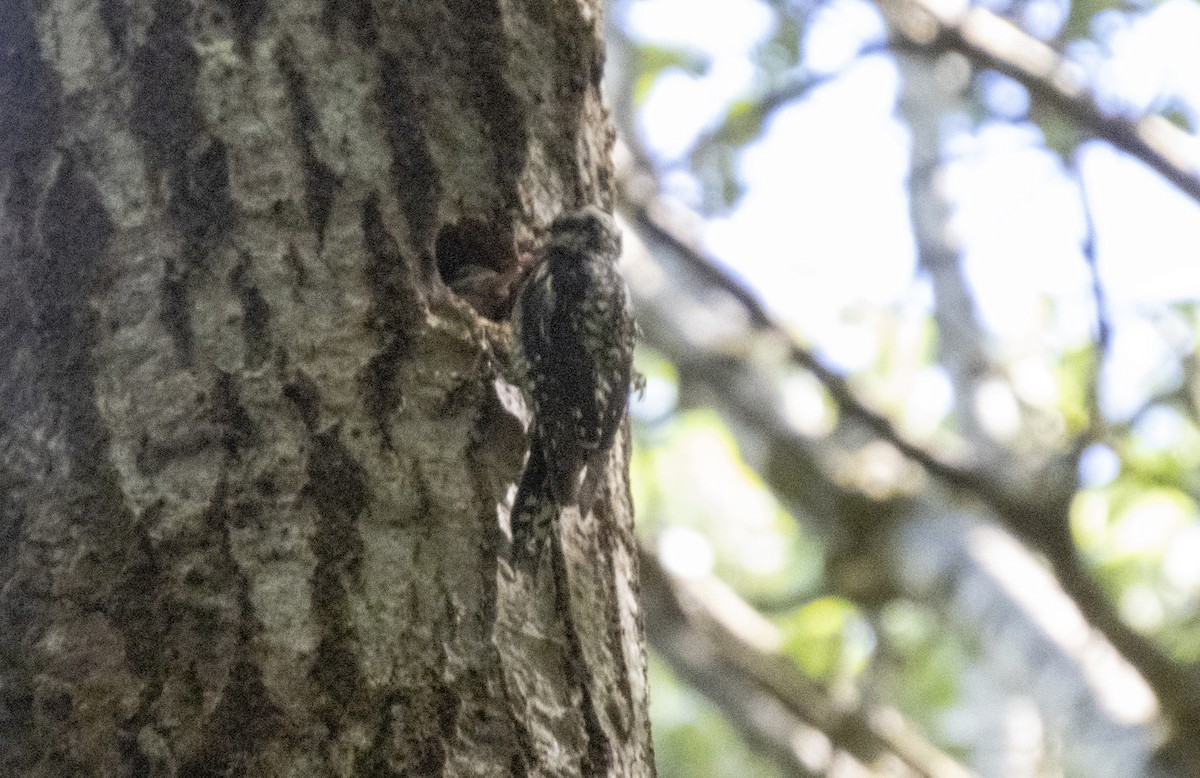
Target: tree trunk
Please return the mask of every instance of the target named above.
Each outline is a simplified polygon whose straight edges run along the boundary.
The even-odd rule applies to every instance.
[[[526,443],[495,349],[514,280],[551,219],[564,207],[611,200],[610,129],[598,92],[603,58],[595,1],[197,0],[5,0],[0,12],[0,774],[16,776],[649,775],[653,772],[627,476],[627,434],[614,453],[607,486],[589,517],[565,513],[560,576],[516,576],[502,560],[507,506]]]

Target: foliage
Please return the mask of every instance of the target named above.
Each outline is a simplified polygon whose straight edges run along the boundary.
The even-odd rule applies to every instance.
[[[686,3],[681,0],[630,0],[614,5],[614,36],[638,53],[610,82],[639,108],[622,129],[664,194],[692,208],[702,219],[691,238],[757,297],[780,330],[827,361],[865,405],[886,416],[899,436],[938,457],[1041,494],[1055,487],[1070,493],[1070,534],[1087,568],[1124,621],[1182,666],[1200,661],[1200,323],[1194,253],[1200,209],[1122,134],[1140,115],[1154,113],[1195,140],[1200,94],[1188,73],[1199,67],[1200,5],[1164,2],[1013,0],[981,4],[988,14],[1012,23],[1028,45],[1043,41],[1070,61],[1055,76],[1084,85],[1070,98],[960,44],[927,46],[902,36],[880,5],[857,1]],[[984,737],[953,724],[980,714],[970,678],[1005,676],[989,638],[892,582],[866,596],[844,585],[845,552],[803,512],[783,503],[765,472],[770,435],[721,413],[711,387],[663,354],[642,348],[637,365],[648,376],[648,398],[635,405],[634,491],[641,532],[670,570],[717,577],[771,620],[781,636],[778,652],[832,690],[883,698],[946,753],[987,774]],[[985,523],[998,521],[975,501],[951,497],[891,446],[861,436],[856,447],[833,443],[831,433],[853,415],[820,379],[758,342],[722,340],[716,348],[776,389],[779,418],[806,441],[833,481],[888,507],[899,501],[941,501]],[[737,758],[717,715],[658,667],[653,673],[655,729],[661,775],[768,775],[768,768]],[[1039,700],[1040,743],[1021,768],[1046,778],[1087,772],[1087,757],[1072,755],[1050,704]],[[1156,747],[1143,733],[1143,755]]]
[[[752,775],[761,778],[783,778],[770,763],[753,753],[715,708],[695,691],[680,683],[660,661],[652,659],[649,668],[649,677],[654,693],[651,699],[651,717],[660,728],[656,733],[655,742],[656,767],[659,778],[723,778],[736,775]]]

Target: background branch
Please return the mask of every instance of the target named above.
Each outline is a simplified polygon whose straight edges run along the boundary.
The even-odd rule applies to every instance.
[[[876,0],[886,19],[899,37],[896,47],[908,46],[931,53],[954,51],[963,55],[977,68],[995,70],[1021,83],[1037,101],[1055,109],[1076,122],[1090,134],[1141,160],[1193,199],[1200,203],[1200,142],[1160,115],[1148,115],[1135,120],[1105,114],[1092,98],[1082,68],[1010,22],[976,5],[956,16],[940,15],[927,0]]]
[[[641,562],[643,603],[651,645],[671,667],[723,710],[752,741],[767,744],[775,760],[790,774],[825,775],[839,758],[848,757],[882,775],[909,778],[968,778],[972,775],[905,724],[897,712],[836,701],[822,685],[802,674],[791,660],[740,636],[730,623],[751,621],[769,636],[775,629],[715,580],[691,581],[672,577],[653,554],[643,550]]]
[[[919,509],[894,500],[878,502],[833,483],[812,444],[793,432],[775,414],[780,404],[768,380],[728,353],[701,356],[712,347],[696,340],[671,346],[671,339],[689,337],[680,333],[696,327],[668,319],[687,315],[687,300],[713,302],[717,296],[726,321],[734,305],[750,329],[783,344],[788,360],[814,373],[844,413],[915,461],[940,483],[977,498],[992,509],[997,519],[1035,550],[1045,554],[1058,581],[1088,619],[1148,682],[1168,719],[1180,733],[1200,733],[1200,681],[1194,672],[1171,661],[1153,641],[1129,628],[1078,557],[1069,530],[1069,510],[1075,492],[1061,485],[1075,483],[1074,471],[1054,472],[1069,459],[1052,463],[1037,481],[1042,497],[1014,497],[985,475],[944,462],[899,436],[890,421],[858,400],[843,378],[830,370],[780,328],[750,292],[652,214],[667,208],[660,199],[652,207],[622,200],[622,209],[658,263],[668,263],[676,297],[665,306],[645,297],[638,301],[648,335],[687,375],[710,383],[723,404],[738,408],[742,424],[750,423],[774,443],[766,461],[752,462],[781,500],[827,529],[835,559],[847,549],[861,549],[883,540],[887,527],[897,527],[916,509],[919,515],[945,511],[952,502],[945,494]],[[886,597],[889,585],[877,570],[849,583],[851,597]],[[843,564],[835,573],[851,580],[864,571],[862,565]],[[651,289],[655,283],[641,284],[634,278],[634,289]],[[688,363],[704,359],[704,366],[689,371]],[[679,331],[673,336],[663,334],[674,325]]]

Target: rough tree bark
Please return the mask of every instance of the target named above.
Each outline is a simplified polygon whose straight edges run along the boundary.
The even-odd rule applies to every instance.
[[[612,457],[609,482],[591,517],[564,516],[564,579],[515,576],[503,562],[505,507],[524,452],[525,439],[491,349],[513,280],[549,221],[562,207],[611,200],[610,129],[598,90],[603,58],[595,0],[254,0],[6,0],[0,14],[0,774],[18,776],[651,775],[652,764],[624,440]]]

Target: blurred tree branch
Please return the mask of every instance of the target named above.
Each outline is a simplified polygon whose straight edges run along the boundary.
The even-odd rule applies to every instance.
[[[897,48],[911,47],[931,53],[953,51],[962,54],[977,68],[995,70],[1021,83],[1034,98],[1064,114],[1094,136],[1141,160],[1199,203],[1200,200],[1200,143],[1162,116],[1150,115],[1134,120],[1105,114],[1092,97],[1081,67],[1006,20],[976,5],[956,14],[940,14],[928,0],[876,0],[898,39]]]
[[[771,439],[766,461],[752,463],[783,502],[815,520],[833,542],[835,558],[849,552],[861,554],[886,538],[888,531],[915,517],[948,511],[955,502],[949,495],[935,496],[927,490],[919,506],[904,500],[877,501],[832,481],[814,451],[821,445],[792,432],[777,414],[778,398],[771,396],[770,379],[755,372],[744,360],[702,341],[697,323],[675,323],[676,335],[663,335],[672,326],[655,316],[689,316],[679,296],[690,297],[693,306],[721,310],[724,340],[738,339],[727,320],[741,318],[749,329],[781,345],[790,362],[813,373],[844,414],[916,462],[941,483],[985,503],[1003,524],[1048,559],[1057,579],[1088,620],[1136,668],[1155,693],[1163,711],[1181,737],[1200,733],[1200,682],[1192,672],[1171,661],[1155,643],[1127,626],[1079,558],[1069,530],[1069,509],[1076,489],[1073,461],[1053,461],[1023,493],[1015,495],[987,474],[946,462],[902,437],[887,418],[862,404],[846,381],[799,344],[776,322],[747,289],[702,254],[660,215],[667,208],[660,198],[646,197],[646,183],[629,182],[628,171],[621,187],[622,211],[659,263],[670,257],[668,274],[676,297],[659,311],[642,311],[647,330],[686,376],[706,381],[725,405],[738,408],[739,422],[755,425],[759,435]],[[851,577],[862,574],[868,586],[880,586],[871,597],[889,597],[886,575],[869,563],[853,565],[841,573]],[[688,342],[669,343],[671,338],[690,338]],[[643,284],[633,277],[635,290]]]
[[[1093,301],[1095,308],[1095,350],[1089,372],[1086,393],[1088,425],[1079,438],[1077,448],[1081,453],[1083,448],[1100,439],[1105,426],[1100,397],[1100,385],[1105,362],[1111,346],[1112,325],[1107,296],[1104,289],[1096,255],[1096,232],[1089,194],[1084,180],[1078,154],[1072,158],[1071,171],[1077,185],[1084,218],[1085,231],[1081,248],[1091,279]]]
[[[737,110],[731,110],[720,124],[701,134],[693,144],[690,155],[693,162],[711,152],[717,146],[724,144],[739,145],[755,133],[750,128],[760,128],[768,116],[776,109],[807,96],[815,90],[840,78],[861,58],[889,52],[891,48],[886,42],[867,46],[858,51],[856,60],[839,69],[829,72],[819,72],[803,69],[787,78],[784,82],[740,104]]]
[[[900,778],[968,778],[973,775],[931,745],[892,710],[870,709],[855,703],[836,701],[822,685],[802,674],[792,661],[740,634],[733,624],[758,619],[747,604],[712,580],[707,589],[698,582],[673,578],[659,563],[657,557],[643,549],[641,564],[643,606],[646,610],[648,635],[653,647],[679,675],[715,702],[750,739],[765,746],[788,774],[825,776],[843,752],[875,774]],[[768,622],[761,628],[773,630]],[[718,587],[717,597],[710,589]]]
[[[921,543],[966,548],[967,525],[944,521],[950,515],[994,519],[1047,559],[1058,585],[1053,592],[1068,595],[1090,625],[1137,670],[1153,691],[1175,738],[1157,749],[1156,760],[1172,776],[1200,775],[1200,754],[1180,745],[1200,741],[1200,675],[1174,661],[1150,639],[1130,628],[1080,557],[1070,530],[1070,508],[1077,492],[1078,459],[1084,448],[1106,434],[1099,406],[1099,379],[1111,337],[1111,320],[1096,264],[1093,226],[1086,191],[1081,191],[1088,226],[1080,249],[1089,265],[1096,308],[1096,350],[1086,387],[1087,428],[1033,468],[1006,448],[997,447],[995,461],[954,457],[908,440],[886,416],[861,399],[850,382],[823,363],[765,310],[751,291],[705,257],[690,241],[690,220],[660,199],[649,159],[641,153],[637,165],[646,174],[625,173],[625,215],[655,257],[670,256],[654,273],[670,289],[666,310],[643,316],[650,341],[678,365],[683,388],[704,386],[743,444],[743,455],[798,518],[813,522],[831,547],[831,588],[869,607],[915,587],[905,575],[878,562],[890,555],[895,566],[922,552]],[[975,69],[993,69],[1025,86],[1038,108],[1060,114],[1084,136],[1099,138],[1149,166],[1200,202],[1200,154],[1195,140],[1160,115],[1132,119],[1107,114],[1097,105],[1080,67],[995,14],[977,8],[941,16],[924,0],[877,0],[894,32],[887,45],[900,56],[931,59],[946,52],[961,55]],[[806,371],[820,382],[846,422],[827,438],[804,437],[791,428],[778,407],[777,373],[788,368],[763,359],[763,354],[784,353],[787,365]],[[829,468],[838,448],[862,446],[874,437],[886,441],[934,479],[925,485],[920,469],[902,491],[881,497]],[[1035,618],[1016,606],[997,605],[1004,615],[989,612],[965,629],[989,636],[980,649],[988,653],[997,620],[1017,625],[1005,630],[1027,654],[1028,667],[1015,669],[1026,689],[1042,685],[1043,675],[1070,676],[1067,686],[1087,683],[1081,660],[1048,670],[1053,640],[1039,637]],[[1129,730],[1107,720],[1097,699],[1057,705],[1039,689],[1030,689],[1043,709],[1068,719],[1067,728],[1090,739],[1109,775],[1123,775],[1112,755],[1140,737],[1144,748],[1153,740],[1146,731],[1130,739]],[[725,142],[740,145],[730,133],[825,82],[827,76],[805,75],[747,101],[715,129],[701,135],[697,147]],[[987,577],[965,552],[954,556],[954,573],[923,594],[948,611],[960,607],[954,591],[989,581],[990,602],[1005,603],[1004,582]],[[914,161],[914,176],[933,172]],[[632,103],[621,126],[632,128]],[[938,517],[937,530],[928,533],[931,517]],[[897,541],[899,537],[920,535],[924,540]]]
[[[1200,203],[1200,142],[1162,116],[1150,114],[1134,120],[1103,112],[1092,96],[1081,67],[1007,20],[976,5],[956,15],[939,14],[928,0],[875,0],[896,36],[886,45],[868,45],[859,52],[859,58],[890,49],[899,53],[907,51],[926,55],[957,51],[977,69],[991,69],[1010,77],[1028,89],[1033,98],[1063,114],[1092,135],[1137,158],[1169,180],[1190,197]],[[841,76],[845,72],[815,73],[805,71],[752,99],[713,129],[700,135],[692,151],[693,158],[724,138],[741,134],[739,128],[762,120],[774,110]],[[619,127],[632,128],[632,106],[629,102],[629,89],[624,89],[616,109]],[[628,49],[633,47],[622,31],[612,26],[609,33],[616,46]]]
[[[942,138],[946,117],[964,108],[967,79],[949,79],[938,76],[938,63],[928,55],[899,51],[894,54],[901,77],[901,88],[896,112],[909,130],[911,138],[909,192],[909,207],[918,265],[928,277],[933,297],[933,318],[936,329],[937,361],[947,370],[954,395],[954,418],[975,462],[994,462],[1004,465],[1005,453],[985,431],[975,400],[982,382],[997,371],[986,348],[987,343],[961,261],[958,240],[951,237],[948,227],[951,206],[938,182],[943,167]]]
[[[791,362],[816,377],[843,413],[853,418],[946,484],[979,497],[996,511],[1012,529],[1038,546],[1050,549],[1070,547],[1071,543],[1065,514],[1075,487],[1073,477],[1066,486],[1056,472],[1047,484],[1021,491],[1003,484],[989,472],[950,462],[906,439],[885,415],[872,409],[859,399],[847,380],[822,362],[814,352],[800,344],[759,302],[753,292],[707,257],[659,215],[663,208],[660,200],[650,201],[636,193],[645,191],[645,182],[631,183],[627,177],[622,180],[621,199],[624,214],[645,242],[668,248],[703,284],[719,289],[736,302],[755,330],[771,334],[783,345]],[[1060,484],[1057,494],[1047,491],[1045,485]],[[1073,470],[1069,465],[1060,469],[1069,474]],[[1045,519],[1054,515],[1060,520],[1052,522]]]

